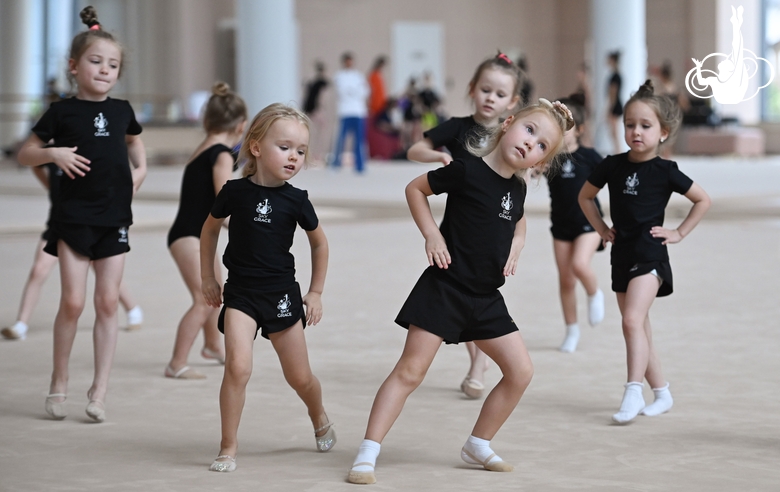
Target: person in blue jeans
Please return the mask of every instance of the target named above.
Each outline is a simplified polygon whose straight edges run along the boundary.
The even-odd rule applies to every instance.
[[[355,170],[362,173],[364,169],[365,141],[365,120],[368,114],[367,101],[370,92],[366,79],[362,73],[352,67],[354,62],[352,53],[346,52],[341,56],[342,68],[334,76],[333,81],[337,98],[337,113],[339,117],[339,129],[338,138],[334,155],[330,164],[335,168],[341,167],[341,155],[344,150],[344,144],[347,134],[352,134],[353,150],[355,158]]]

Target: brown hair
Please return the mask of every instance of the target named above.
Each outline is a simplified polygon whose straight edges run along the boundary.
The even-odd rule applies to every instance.
[[[99,22],[95,8],[91,6],[86,6],[79,14],[82,21],[89,29],[78,34],[72,40],[69,54],[69,58],[77,62],[93,42],[99,39],[103,39],[112,42],[119,48],[121,57],[120,60],[119,75],[121,75],[124,59],[124,54],[122,46],[116,40],[113,35],[108,32],[103,30]],[[68,71],[68,78],[72,85],[74,82],[73,77]]]
[[[203,124],[204,129],[209,133],[219,133],[234,130],[238,124],[247,119],[248,117],[246,104],[240,96],[234,92],[230,90],[230,86],[224,82],[216,82],[212,88],[212,93],[204,109]]]
[[[520,97],[520,91],[521,71],[519,67],[511,61],[508,56],[499,50],[496,56],[486,59],[479,64],[468,84],[468,91],[469,95],[475,89],[480,77],[485,70],[492,69],[497,69],[513,77],[514,81],[514,88],[512,92],[512,97]]]
[[[625,123],[625,113],[630,105],[636,102],[643,102],[653,109],[659,121],[661,128],[669,133],[667,138],[658,145],[672,141],[678,130],[682,120],[682,112],[678,104],[668,96],[654,93],[654,86],[649,78],[631,97],[625,104],[623,118]]]
[[[289,119],[303,124],[310,130],[310,120],[304,113],[292,107],[279,103],[273,103],[262,110],[254,117],[243,139],[239,153],[238,158],[239,163],[243,162],[244,164],[242,175],[245,177],[257,173],[257,162],[256,157],[252,155],[250,147],[252,143],[261,141],[275,122],[280,119]]]
[[[527,115],[538,112],[546,114],[554,121],[561,132],[561,137],[556,146],[551,146],[546,155],[546,172],[554,172],[559,163],[556,157],[565,151],[565,145],[562,137],[565,132],[574,127],[575,123],[571,113],[567,107],[558,101],[551,103],[548,99],[540,98],[536,104],[529,105],[515,112],[510,125]],[[465,145],[466,149],[473,155],[482,157],[493,151],[497,146],[504,133],[500,125],[495,127],[482,129],[470,136]]]

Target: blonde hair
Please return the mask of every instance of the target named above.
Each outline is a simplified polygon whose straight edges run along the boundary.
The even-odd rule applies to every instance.
[[[631,97],[625,104],[623,118],[625,123],[625,113],[630,105],[636,102],[642,102],[648,105],[655,113],[662,129],[668,132],[667,138],[659,143],[659,146],[673,141],[682,121],[682,112],[678,104],[671,98],[665,95],[654,93],[654,87],[652,82],[649,78]]]
[[[88,25],[88,30],[79,33],[72,40],[69,52],[69,58],[78,62],[90,45],[99,39],[103,39],[114,43],[120,51],[121,56],[119,70],[118,74],[121,76],[124,59],[124,54],[122,46],[116,40],[113,35],[108,32],[103,30],[101,25],[98,21],[98,17],[95,8],[91,6],[86,6],[79,14],[83,24]],[[68,70],[68,78],[71,84],[75,82],[72,74]]]
[[[551,145],[543,159],[546,163],[546,172],[555,171],[559,164],[557,157],[565,152],[565,146],[562,134],[574,127],[575,123],[570,110],[563,104],[558,101],[552,103],[547,99],[539,98],[538,102],[524,107],[514,113],[510,126],[523,117],[535,113],[544,113],[552,119],[561,132],[561,137],[555,145]],[[495,150],[504,133],[501,125],[491,128],[485,128],[472,134],[468,139],[465,145],[467,151],[476,156],[483,157]],[[516,174],[520,176],[524,175],[524,169]]]
[[[230,86],[224,82],[216,82],[212,88],[212,93],[205,107],[203,119],[203,126],[207,133],[219,133],[234,130],[239,123],[246,120],[248,117],[246,104],[240,96],[234,92],[230,90]]]
[[[310,119],[302,112],[292,107],[279,103],[273,103],[262,110],[254,117],[242,141],[240,150],[238,156],[239,163],[244,162],[242,176],[247,177],[257,172],[257,159],[251,152],[251,145],[256,142],[260,142],[268,132],[271,127],[277,120],[286,119],[296,121],[306,126],[307,130],[310,130]],[[308,154],[306,154],[304,162],[307,162]]]

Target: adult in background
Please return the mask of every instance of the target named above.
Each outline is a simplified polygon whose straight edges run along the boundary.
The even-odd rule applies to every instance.
[[[367,100],[369,93],[369,87],[363,74],[353,68],[353,56],[350,52],[346,52],[341,56],[342,69],[336,72],[333,79],[334,86],[336,90],[337,102],[337,112],[339,119],[339,130],[336,148],[331,165],[336,168],[341,166],[341,155],[344,149],[344,142],[348,133],[352,134],[355,169],[359,173],[364,171],[365,139],[365,120],[368,113]]]
[[[315,77],[306,84],[303,110],[310,119],[312,123],[311,139],[309,153],[315,163],[324,161],[324,153],[327,131],[324,112],[321,106],[321,96],[322,92],[330,83],[327,78],[325,72],[325,65],[320,61],[315,61]]]

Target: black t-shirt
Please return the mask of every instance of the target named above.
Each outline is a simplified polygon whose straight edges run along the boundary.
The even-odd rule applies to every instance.
[[[455,284],[468,292],[479,295],[492,293],[506,282],[502,272],[509,255],[516,224],[523,217],[526,192],[526,183],[514,176],[507,179],[494,172],[482,159],[472,156],[470,161],[455,159],[449,165],[429,172],[427,176],[430,187],[435,194],[448,193],[444,216],[440,228],[452,260],[447,270],[434,266],[430,267],[437,277]]]
[[[126,135],[139,135],[142,130],[129,103],[123,100],[108,98],[100,102],[80,100],[74,97],[53,103],[31,130],[45,143],[53,140],[53,147],[78,147],[76,153],[90,160],[90,170],[83,176],[70,179],[66,176],[60,179],[60,190],[58,203],[54,204],[53,220],[64,223],[114,227],[129,226],[132,222],[131,200],[132,196],[132,178],[125,139]]]
[[[474,156],[467,151],[465,146],[470,136],[484,128],[474,120],[473,116],[465,117],[454,117],[439,125],[425,132],[424,137],[430,139],[433,144],[434,149],[445,146],[454,159],[473,159]]]
[[[323,78],[317,78],[309,83],[307,86],[307,91],[303,108],[305,113],[310,114],[317,110],[319,107],[319,99],[321,91],[328,85],[328,81]]]
[[[229,225],[229,241],[222,260],[229,271],[229,283],[258,290],[271,290],[287,287],[295,281],[295,267],[294,258],[290,250],[297,224],[307,231],[317,229],[318,219],[306,191],[298,189],[287,183],[279,187],[266,187],[255,184],[248,178],[227,181],[216,198],[210,214],[217,218],[231,217]]]
[[[594,149],[580,146],[563,164],[560,170],[551,176],[547,176],[547,180],[551,202],[551,222],[557,226],[565,226],[569,225],[577,227],[586,226],[588,222],[578,203],[579,192],[596,165],[601,162],[602,158]],[[598,199],[596,199],[597,208],[601,211]]]
[[[169,232],[168,239],[168,245],[172,244],[176,239],[189,236],[200,237],[202,226],[211,210],[216,196],[213,178],[213,167],[221,153],[226,152],[230,154],[232,149],[222,144],[215,144],[202,152],[191,161],[185,168],[182,179],[179,207],[176,218]]]
[[[673,191],[682,194],[686,194],[694,182],[679,170],[676,162],[666,160],[656,157],[648,161],[637,163],[629,161],[627,153],[606,157],[594,170],[587,180],[599,189],[608,183],[610,198],[610,214],[617,234],[612,249],[612,263],[621,265],[668,260],[667,247],[662,244],[664,238],[652,238],[650,231],[653,226],[663,226],[665,208]]]

